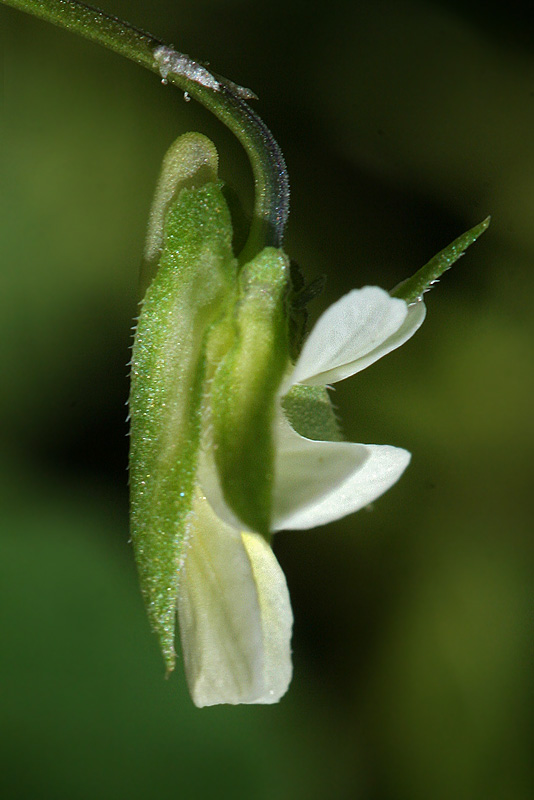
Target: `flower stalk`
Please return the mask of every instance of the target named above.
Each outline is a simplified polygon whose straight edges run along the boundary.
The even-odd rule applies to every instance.
[[[243,264],[267,246],[281,247],[289,210],[289,181],[284,158],[279,146],[267,126],[244,100],[255,97],[254,93],[212,72],[202,65],[151,35],[140,30],[131,25],[76,0],[0,0],[3,4],[25,12],[89,39],[161,76],[164,83],[173,84],[205,107],[230,129],[244,147],[250,162],[254,179],[254,209],[249,235],[239,259]]]

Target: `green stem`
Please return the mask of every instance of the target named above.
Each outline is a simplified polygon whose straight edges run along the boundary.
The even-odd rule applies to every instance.
[[[75,0],[0,0],[4,4],[41,18],[98,43],[148,69],[161,75],[165,82],[171,82],[207,108],[231,130],[246,150],[252,168],[255,185],[254,215],[248,239],[240,257],[242,261],[250,259],[265,246],[280,247],[289,210],[289,185],[286,167],[280,148],[265,124],[246,103],[244,98],[255,97],[252,93],[213,73],[172,48],[165,47],[162,42],[124,22]]]

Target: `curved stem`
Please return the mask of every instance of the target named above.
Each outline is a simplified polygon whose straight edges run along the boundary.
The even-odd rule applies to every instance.
[[[0,0],[4,4],[26,12],[77,33],[126,57],[138,64],[162,76],[164,82],[171,82],[203,105],[222,121],[236,136],[246,150],[253,172],[255,187],[254,216],[247,242],[241,254],[241,261],[248,260],[265,246],[281,247],[289,210],[289,182],[284,158],[276,141],[265,124],[247,104],[244,98],[254,97],[253,93],[209,71],[205,67],[162,43],[154,37],[116,18],[75,0]]]

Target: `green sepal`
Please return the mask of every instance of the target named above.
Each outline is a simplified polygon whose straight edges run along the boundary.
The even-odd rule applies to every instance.
[[[331,401],[326,388],[319,386],[308,386],[301,383],[292,387],[282,400],[282,407],[287,418],[294,430],[302,436],[309,439],[321,441],[342,441],[342,437]]]
[[[163,248],[165,224],[169,210],[174,204],[182,189],[200,187],[209,182],[217,182],[218,156],[215,146],[206,136],[195,132],[191,132],[178,137],[171,145],[165,154],[150,211],[139,283],[140,294],[142,298],[157,271]]]
[[[130,407],[131,426],[130,453],[131,534],[144,598],[151,624],[158,636],[168,671],[173,670],[177,591],[187,534],[188,516],[191,510],[201,429],[201,407],[205,384],[207,331],[223,308],[236,280],[237,266],[231,248],[232,230],[230,217],[220,184],[210,181],[202,183],[202,176],[196,175],[192,188],[183,187],[174,195],[161,216],[163,228],[157,270],[144,298],[136,330],[132,356]],[[189,135],[187,145],[198,151],[199,140]],[[205,146],[206,158],[213,145]]]
[[[301,270],[296,261],[290,260],[290,268],[291,288],[288,302],[289,320],[289,341],[290,357],[293,362],[297,361],[299,355],[306,336],[309,316],[307,306],[310,302],[321,294],[325,286],[326,276],[321,276],[307,285]]]
[[[490,223],[489,215],[485,220],[460,236],[436,255],[425,265],[412,276],[399,284],[390,292],[391,296],[400,298],[409,303],[415,302],[419,298],[435,284],[443,273],[449,269],[463,254],[468,247],[475,242],[480,235],[487,229]]]
[[[278,388],[289,362],[288,349],[287,296],[289,288],[289,262],[282,250],[267,248],[242,268],[239,277],[239,295],[230,319],[223,321],[224,336],[232,339],[229,349],[218,365],[211,387],[212,428],[214,455],[221,488],[226,502],[246,527],[267,536],[270,528],[274,458],[272,424]],[[220,338],[221,334],[215,325],[212,336]]]

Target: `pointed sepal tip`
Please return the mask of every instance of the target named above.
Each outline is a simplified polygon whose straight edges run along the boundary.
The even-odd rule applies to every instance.
[[[443,273],[447,271],[464,253],[469,246],[475,242],[478,238],[489,226],[492,217],[488,216],[482,222],[465,232],[437,254],[411,277],[401,282],[390,292],[391,296],[400,298],[409,304],[415,302],[437,282]]]

